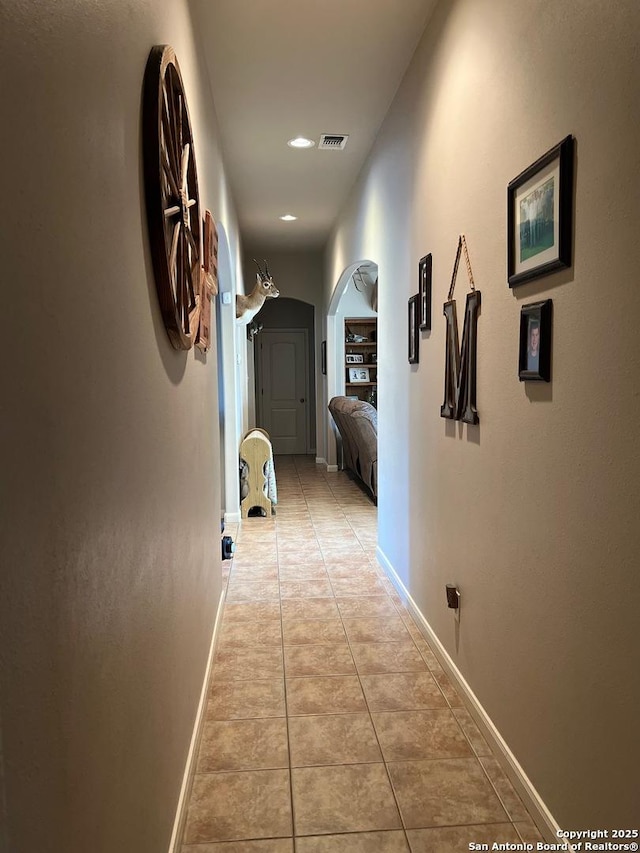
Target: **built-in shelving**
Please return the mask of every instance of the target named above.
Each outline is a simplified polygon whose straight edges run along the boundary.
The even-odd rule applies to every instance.
[[[365,318],[345,318],[344,332],[345,336],[345,392],[347,396],[352,396],[377,406],[377,317],[367,317]],[[366,377],[363,373],[362,379],[356,380],[352,371],[357,370],[366,371]],[[365,338],[365,340],[349,340],[350,336],[355,336]],[[350,356],[359,359],[354,361]]]

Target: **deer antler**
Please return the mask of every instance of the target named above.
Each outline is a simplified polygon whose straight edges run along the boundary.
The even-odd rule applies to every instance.
[[[268,268],[268,263],[266,259],[264,259],[266,275],[269,278],[271,278]]]
[[[257,260],[254,257],[254,262],[255,262],[259,272],[261,279],[265,277],[264,273],[263,273],[259,264]]]

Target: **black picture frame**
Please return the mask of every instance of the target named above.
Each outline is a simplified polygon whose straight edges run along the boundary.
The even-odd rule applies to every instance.
[[[558,269],[570,267],[572,262],[574,139],[570,134],[509,183],[507,195],[507,271],[509,287],[514,287],[546,275]]]
[[[542,301],[522,306],[520,318],[519,363],[518,374],[520,381],[551,381],[552,303],[552,299]],[[535,345],[537,336],[537,356]]]
[[[414,294],[408,301],[408,360],[410,364],[417,364],[419,360],[419,294]]]
[[[420,259],[418,276],[419,282],[419,326],[420,330],[431,330],[432,274],[432,255],[430,253]]]
[[[327,343],[324,339],[321,344],[321,371],[322,375],[327,375]]]

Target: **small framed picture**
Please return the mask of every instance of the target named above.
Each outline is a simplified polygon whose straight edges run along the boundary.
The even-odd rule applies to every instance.
[[[366,382],[370,381],[368,368],[349,368],[349,382],[351,383]]]
[[[419,310],[419,294],[416,294],[408,300],[408,360],[410,364],[417,364],[419,361],[419,334],[418,330]]]
[[[552,301],[551,299],[525,305],[521,308],[519,354],[519,381],[533,380],[550,382],[551,378],[551,347]]]
[[[321,343],[321,369],[322,375],[327,375],[327,343],[325,339]]]
[[[419,306],[420,310],[419,323],[420,330],[431,330],[431,324],[432,279],[432,255],[429,253],[419,261]]]
[[[346,353],[346,364],[362,364],[364,361],[364,354],[358,354]]]
[[[508,286],[513,287],[548,274],[558,269],[570,267],[572,262],[573,163],[574,155],[574,138],[570,135],[547,152],[508,184]]]

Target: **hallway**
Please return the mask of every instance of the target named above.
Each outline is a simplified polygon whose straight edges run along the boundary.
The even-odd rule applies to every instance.
[[[276,461],[279,503],[274,518],[245,520],[238,536],[238,547],[229,573],[226,602],[185,830],[183,853],[405,853],[465,851],[469,842],[534,841],[541,839],[523,806],[402,603],[375,560],[376,508],[344,473],[325,474],[310,457],[279,457]]]

